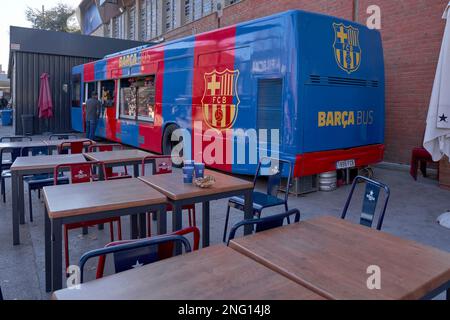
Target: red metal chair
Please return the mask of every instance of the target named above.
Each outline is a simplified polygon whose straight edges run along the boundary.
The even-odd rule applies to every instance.
[[[137,260],[145,264],[145,260],[150,263],[173,257],[174,245],[174,241],[163,244],[159,244],[158,247],[156,257],[152,257],[148,260],[149,257],[142,257],[142,255],[148,253],[138,252],[138,256],[134,255],[133,254],[134,262]],[[172,235],[179,236],[185,236],[191,234],[193,235],[193,251],[199,250],[200,232],[197,227],[191,227],[186,229],[184,229],[167,235]],[[96,279],[103,278],[106,258],[107,256],[103,255],[99,257],[97,268]],[[107,244],[104,248],[109,248],[134,243],[138,241],[143,241],[142,240],[130,240],[114,242]],[[129,268],[129,265],[125,265],[128,263],[123,263],[123,261],[119,261],[121,257],[114,256],[116,266],[120,265],[119,269],[121,269],[120,271],[116,270],[116,272],[124,271],[123,269]],[[130,256],[129,254],[126,257],[128,261]],[[149,241],[153,238],[148,238]]]
[[[142,162],[142,175],[145,176],[145,167],[147,163],[152,162],[153,164],[153,175],[157,175],[166,174],[172,173],[172,162],[170,156],[149,156],[144,158]],[[188,210],[189,227],[196,227],[196,213],[195,204],[188,205],[184,205],[181,210]],[[147,232],[148,236],[151,236],[151,213],[147,213]],[[167,205],[166,211],[173,211],[172,205]]]
[[[89,146],[88,151],[89,153],[96,152],[110,152],[114,150],[123,150],[124,146],[120,144],[105,144],[97,145],[98,144]],[[128,174],[127,166],[124,166],[124,172],[120,173],[117,173],[113,172],[113,168],[107,167],[105,168],[106,176],[107,180],[120,179],[132,178],[132,176]]]
[[[100,170],[103,170],[105,176],[106,176],[104,163],[100,162],[85,162],[81,163],[64,164],[56,166],[54,170],[54,185],[58,185],[58,177],[65,171],[69,171],[70,183],[74,184],[94,182],[94,176],[93,171],[95,167],[99,167]],[[110,229],[111,241],[114,241],[114,232],[113,223],[118,222],[118,239],[122,241],[121,225],[121,221],[120,217],[114,217],[114,218],[95,220],[86,222],[69,224],[64,224],[65,257],[66,269],[69,267],[69,258],[68,233],[70,230],[100,225],[110,223]]]
[[[84,148],[87,147],[94,145],[93,141],[86,139],[88,140],[72,141],[62,142],[58,147],[58,153],[61,154],[66,153],[69,149],[71,154],[79,154],[83,153]]]
[[[413,149],[412,154],[410,171],[410,175],[417,181],[419,166],[420,163],[420,169],[424,177],[427,177],[427,163],[437,163],[433,161],[432,157],[427,150],[421,147],[418,147]],[[438,167],[438,177],[439,175],[439,165]]]

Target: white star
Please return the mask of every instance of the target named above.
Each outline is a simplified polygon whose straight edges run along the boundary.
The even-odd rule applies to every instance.
[[[133,269],[139,268],[144,266],[144,264],[140,263],[139,260],[137,260],[135,265],[132,266]]]

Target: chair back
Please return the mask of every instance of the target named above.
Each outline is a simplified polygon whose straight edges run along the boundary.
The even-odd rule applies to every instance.
[[[288,199],[291,181],[292,170],[292,166],[290,161],[267,157],[263,157],[259,163],[257,168],[257,172],[254,178],[254,184],[256,187],[256,182],[258,177],[263,176],[268,176],[267,187],[266,193],[277,198],[282,185],[283,178],[286,178],[286,191],[284,197],[286,202]]]
[[[231,230],[229,235],[227,244],[235,238],[236,231],[240,228],[244,226],[250,225],[254,226],[255,233],[257,233],[276,228],[283,226],[285,219],[289,225],[291,222],[290,217],[294,215],[294,223],[300,222],[300,212],[297,208],[284,213],[270,216],[262,218],[245,220],[240,222],[233,226]]]
[[[84,162],[82,163],[63,164],[55,167],[54,172],[54,185],[58,185],[58,177],[62,177],[61,176],[65,170],[70,172],[70,181],[72,184],[85,183],[92,182],[94,177],[94,169],[99,166],[101,171],[102,169],[105,177],[106,176],[104,162]]]
[[[381,194],[382,189],[385,194],[384,202],[378,221],[377,226],[377,230],[381,230],[384,220],[386,210],[390,196],[390,188],[386,185],[377,181],[360,176],[357,176],[354,181],[349,195],[342,214],[341,218],[345,219],[351,202],[354,194],[355,189],[357,184],[361,182],[365,183],[365,188],[364,197],[362,203],[362,207],[360,219],[360,224],[370,228],[372,227],[374,222],[377,207]]]
[[[62,154],[67,148],[68,151],[69,149],[71,154],[79,154],[83,153],[83,150],[85,146],[89,146],[88,147],[93,145],[93,142],[90,140],[84,140],[82,141],[74,141],[62,142],[58,147],[58,153]]]
[[[0,138],[0,142],[19,142],[28,141],[32,141],[32,138],[28,136],[5,136]]]
[[[92,153],[93,152],[110,152],[114,150],[123,150],[124,148],[124,146],[120,144],[97,144],[89,146],[88,151],[88,152]]]
[[[21,156],[21,149],[19,148],[4,148],[0,150],[0,165],[2,168],[0,169],[3,169],[4,168],[3,163],[4,158],[4,154],[8,153],[12,156],[10,156],[11,160],[10,164],[12,164],[17,158]],[[8,168],[9,170],[10,165],[9,166],[5,168]]]
[[[100,257],[98,270],[97,271],[97,278],[101,278],[103,275],[105,256],[109,254],[113,254],[114,258],[115,271],[116,273],[128,270],[148,264],[161,260],[158,254],[158,247],[171,243],[177,242],[182,244],[186,253],[191,252],[191,247],[189,242],[185,237],[178,235],[164,235],[147,239],[126,241],[111,243],[104,248],[91,251],[83,255],[80,259],[79,265],[81,272],[81,282],[83,282],[84,274],[84,267],[87,261],[96,257]]]
[[[31,154],[31,156],[42,156],[49,155],[50,153],[50,148],[47,146],[37,146],[33,147],[25,147],[21,149],[21,156],[24,157],[30,156],[30,152]]]
[[[62,140],[77,139],[78,137],[74,134],[53,134],[49,136],[49,140]]]
[[[142,173],[145,177],[145,167],[147,163],[152,163],[152,174],[154,175],[167,174],[172,173],[173,164],[172,163],[171,156],[164,155],[166,156],[149,156],[144,158],[142,162]]]

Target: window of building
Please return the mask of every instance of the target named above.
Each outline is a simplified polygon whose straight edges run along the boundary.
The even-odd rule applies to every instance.
[[[144,77],[122,79],[120,82],[120,117],[127,119],[154,122],[155,102],[155,76],[148,76]]]
[[[203,15],[203,0],[193,0],[193,19],[196,20],[201,19]]]
[[[185,24],[190,23],[193,19],[193,13],[192,0],[184,0],[184,21],[183,21]]]
[[[136,39],[135,38],[136,30],[136,8],[134,4],[133,6],[129,8],[128,13],[128,27],[127,31],[128,31],[127,35],[127,39],[132,40]]]
[[[213,0],[203,0],[203,16],[205,16],[211,14],[213,11]]]
[[[139,40],[144,41],[148,40],[147,31],[147,0],[140,0],[140,1],[139,24],[140,28]]]

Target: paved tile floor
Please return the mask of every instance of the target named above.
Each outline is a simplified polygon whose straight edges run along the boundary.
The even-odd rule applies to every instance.
[[[391,187],[392,193],[385,220],[383,231],[405,238],[409,239],[450,252],[450,230],[439,226],[436,221],[437,217],[442,213],[450,210],[450,192],[439,188],[435,180],[420,178],[418,182],[414,182],[405,170],[391,170],[380,168],[375,168],[376,179],[386,183]],[[11,219],[11,204],[10,181],[7,181],[7,204],[0,203],[0,283],[5,299],[47,299],[51,296],[45,293],[44,278],[44,234],[43,205],[36,194],[33,198],[34,215],[35,219],[33,223],[29,223],[27,218],[27,224],[20,227],[22,245],[12,247]],[[318,192],[299,197],[290,197],[289,204],[290,208],[300,208],[303,220],[323,215],[339,216],[346,200],[350,187],[343,187],[331,193]],[[89,250],[101,247],[109,241],[109,227],[102,232],[95,228],[91,228],[88,235],[82,236],[80,231],[75,230],[70,233],[70,251],[71,263],[76,264],[81,254]],[[227,201],[223,200],[211,203],[211,244],[221,244]],[[232,211],[230,225],[244,218],[240,212]],[[95,273],[95,265],[91,263],[88,267],[87,279],[92,279]],[[124,218],[123,225],[123,235],[128,236],[128,218]],[[201,206],[198,206],[197,224],[201,227]],[[0,136],[7,135],[11,129],[0,127]],[[260,181],[258,188],[264,189],[264,181]],[[356,213],[349,217],[357,222]],[[184,225],[187,225],[187,215],[184,215]],[[280,211],[270,209],[266,214]],[[353,209],[358,210],[359,203]],[[171,229],[170,216],[168,222]]]

